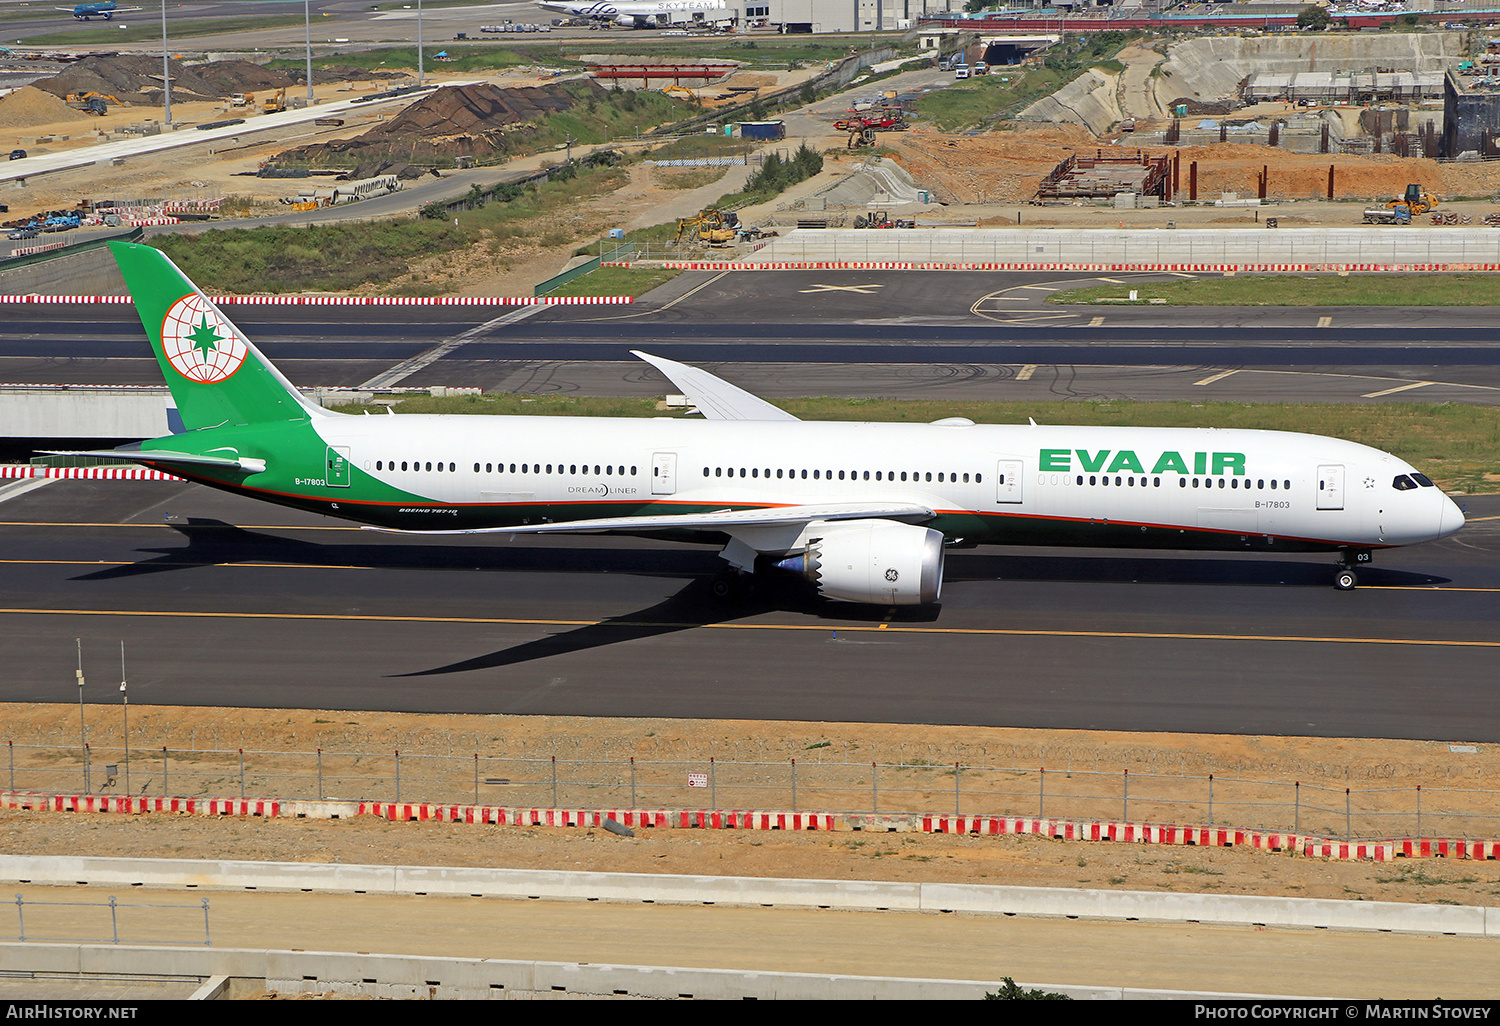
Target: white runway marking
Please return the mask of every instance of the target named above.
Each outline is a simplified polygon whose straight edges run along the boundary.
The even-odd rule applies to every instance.
[[[826,292],[850,292],[862,294],[873,294],[873,290],[884,287],[880,284],[874,284],[845,286],[818,284],[808,289],[798,290],[803,294]]]
[[[1402,392],[1427,386],[1436,383],[1429,381],[1419,381],[1375,392],[1364,394],[1362,398],[1370,398],[1379,397]]]

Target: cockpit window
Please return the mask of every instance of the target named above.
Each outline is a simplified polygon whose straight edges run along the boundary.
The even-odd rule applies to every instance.
[[[1413,472],[1409,475],[1417,484],[1423,487],[1434,487],[1434,483],[1426,476],[1417,472]]]
[[[1416,483],[1411,478],[1406,475],[1397,475],[1393,481],[1393,487],[1397,490],[1403,491],[1408,490],[1412,490],[1418,487]]]

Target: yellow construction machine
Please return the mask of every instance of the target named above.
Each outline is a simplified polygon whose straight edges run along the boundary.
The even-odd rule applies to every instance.
[[[1424,191],[1419,183],[1409,183],[1404,194],[1393,199],[1386,204],[1387,209],[1394,209],[1400,206],[1406,206],[1411,216],[1416,216],[1429,211],[1439,205],[1438,198]]]
[[[271,97],[264,101],[263,108],[263,113],[267,114],[285,111],[287,109],[285,101],[286,89],[281,89]]]
[[[722,212],[716,208],[705,208],[697,215],[679,220],[675,241],[680,244],[685,240],[689,242],[697,241],[710,245],[722,245],[734,241],[737,235],[738,223],[738,216],[731,212]]]

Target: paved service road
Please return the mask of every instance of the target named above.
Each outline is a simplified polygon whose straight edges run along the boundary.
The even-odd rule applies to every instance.
[[[528,960],[992,981],[1008,976],[1028,984],[1079,985],[1341,998],[1430,999],[1492,999],[1500,993],[1493,971],[1492,939],[975,915],[575,901],[567,902],[462,897],[304,894],[136,889],[129,893],[130,902],[169,905],[208,899],[215,948],[278,949]],[[68,889],[16,887],[30,901],[104,901],[103,888]],[[102,926],[96,910],[75,910],[56,927],[75,937]],[[25,981],[30,989],[0,988],[0,997],[36,997],[46,981]],[[650,843],[603,837],[601,843]]]
[[[410,538],[378,534],[183,484],[59,481],[0,504],[0,550],[6,587],[0,614],[0,701],[56,701],[74,671],[75,637],[83,637],[87,675],[114,672],[87,664],[132,638],[132,698],[155,704],[982,724],[1062,728],[1500,741],[1500,696],[1493,687],[1500,608],[1500,496],[1468,499],[1470,526],[1445,542],[1382,553],[1352,594],[1333,591],[1331,558],[990,548],[950,553],[943,609],[935,616],[819,602],[791,588],[742,605],[715,605],[705,581],[721,565],[713,548],[627,539]]]
[[[746,388],[772,398],[813,394],[968,399],[1128,398],[1251,401],[1453,401],[1493,404],[1500,395],[1500,335],[1488,309],[1431,311],[1342,311],[1339,321],[1382,317],[1395,324],[1421,314],[1418,326],[1290,328],[1262,323],[1219,324],[1191,307],[1134,311],[1173,323],[1092,327],[1086,324],[1002,324],[965,312],[959,324],[904,324],[899,318],[849,323],[849,304],[865,301],[839,291],[810,310],[823,319],[733,325],[706,288],[677,303],[695,284],[680,278],[633,308],[555,307],[514,323],[493,325],[400,383],[408,385],[477,385],[493,391],[653,396],[676,390],[628,353],[635,347],[704,366]],[[404,361],[500,316],[500,308],[235,307],[230,314],[298,385],[359,385]],[[26,306],[8,307],[6,331],[0,337],[0,382],[160,384],[160,375],[131,306]],[[998,276],[954,290],[964,304],[977,305]],[[1240,309],[1235,317],[1289,317],[1290,312]],[[942,284],[938,275],[917,275],[929,291]],[[697,283],[720,284],[710,274]]]

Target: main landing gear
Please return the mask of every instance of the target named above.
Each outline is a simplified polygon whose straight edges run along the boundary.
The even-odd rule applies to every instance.
[[[710,583],[710,591],[714,598],[723,601],[743,600],[752,596],[756,589],[756,575],[749,573],[731,567],[723,569],[714,576]]]
[[[1370,549],[1344,549],[1341,554],[1340,560],[1334,576],[1334,587],[1342,591],[1354,590],[1358,583],[1358,576],[1355,570],[1356,566],[1372,564],[1373,555]]]

